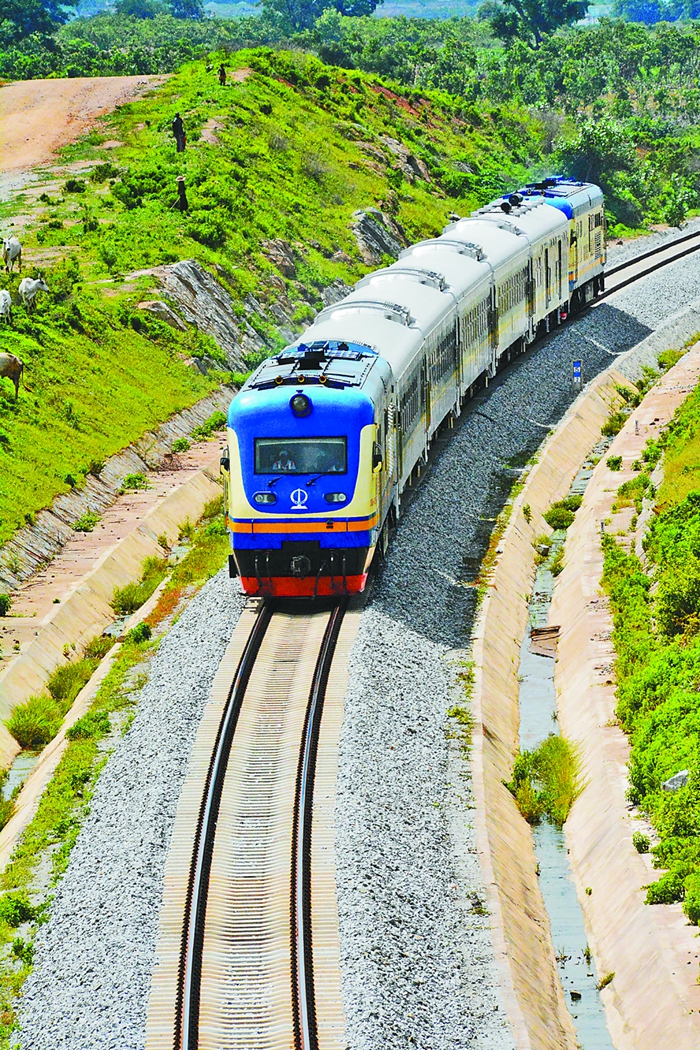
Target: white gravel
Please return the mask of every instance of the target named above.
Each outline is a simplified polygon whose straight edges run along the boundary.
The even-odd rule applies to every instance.
[[[587,380],[697,295],[697,265],[684,261],[619,294],[518,360],[472,402],[449,440],[439,440],[428,471],[405,513],[362,620],[352,659],[353,673],[341,743],[338,803],[338,875],[345,1005],[350,1050],[508,1050],[512,1045],[495,984],[487,920],[479,913],[483,892],[475,851],[469,781],[445,732],[446,710],[455,697],[455,658],[467,643],[474,615],[474,590],[467,586],[514,474],[507,460],[531,453],[571,401],[571,361],[580,357]],[[202,590],[161,645],[140,698],[137,717],[106,766],[54,902],[50,921],[38,932],[34,970],[26,984],[21,1012],[22,1050],[142,1050],[166,851],[189,751],[209,685],[243,604],[223,572]]]

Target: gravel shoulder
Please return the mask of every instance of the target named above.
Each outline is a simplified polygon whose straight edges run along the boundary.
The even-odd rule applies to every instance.
[[[469,405],[449,438],[438,440],[429,468],[405,513],[364,612],[351,660],[351,679],[341,740],[337,808],[337,858],[344,1001],[350,1050],[467,1050],[510,1050],[512,1042],[497,991],[473,829],[468,768],[446,731],[446,711],[455,699],[460,656],[468,642],[475,611],[475,591],[469,585],[495,518],[517,473],[511,464],[531,454],[571,402],[571,361],[581,358],[585,378],[591,378],[697,295],[697,264],[687,259],[624,290],[519,359]],[[191,602],[154,657],[135,720],[105,767],[66,874],[57,889],[50,921],[38,932],[34,971],[25,986],[19,1044],[25,1050],[141,1050],[167,848],[189,752],[213,675],[243,605],[223,571]]]

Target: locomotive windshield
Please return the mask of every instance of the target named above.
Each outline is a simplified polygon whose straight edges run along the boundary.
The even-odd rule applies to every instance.
[[[310,439],[286,438],[260,438],[255,440],[255,474],[341,474],[347,472],[347,441],[345,437],[321,437]]]

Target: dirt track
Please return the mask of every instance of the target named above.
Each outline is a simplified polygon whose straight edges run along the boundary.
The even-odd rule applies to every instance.
[[[163,81],[163,76],[135,76],[37,80],[16,82],[0,88],[0,172],[18,172],[48,162],[59,148],[76,140],[87,131],[98,117],[141,94],[150,87]]]

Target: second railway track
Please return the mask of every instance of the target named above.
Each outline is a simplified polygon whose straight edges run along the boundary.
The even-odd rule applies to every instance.
[[[337,910],[332,864],[332,799],[344,680],[333,694],[341,709],[322,710],[347,604],[346,600],[302,613],[261,604],[240,627],[214,684],[211,703],[200,730],[180,806],[168,863],[157,964],[149,1008],[147,1049],[204,1050],[341,1050],[345,1045],[338,962]],[[322,725],[328,737],[316,795],[314,784]],[[346,656],[354,634],[351,627],[341,655]]]

